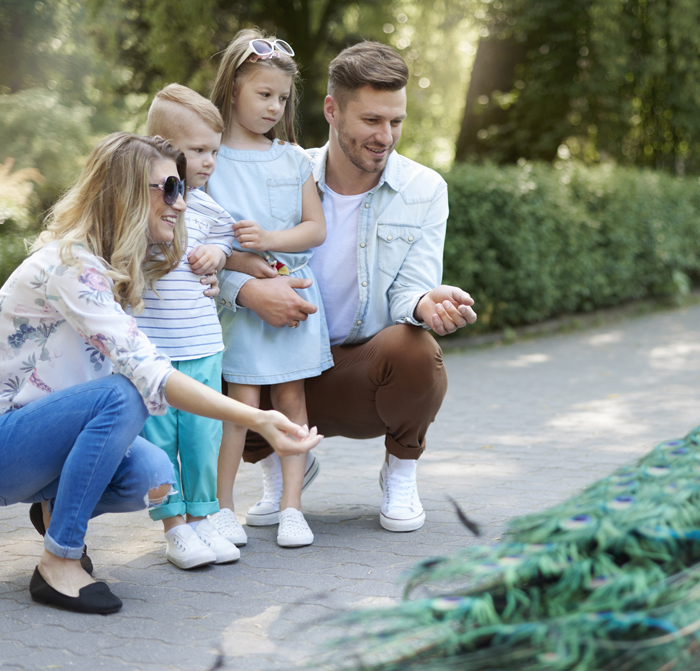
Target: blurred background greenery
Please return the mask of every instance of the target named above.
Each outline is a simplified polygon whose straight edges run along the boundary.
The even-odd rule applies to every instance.
[[[302,144],[313,147],[326,141],[327,127],[322,114],[326,65],[342,48],[363,38],[392,44],[410,65],[409,114],[400,147],[401,153],[443,171],[450,184],[452,210],[447,239],[446,280],[462,283],[481,297],[485,328],[536,321],[565,311],[584,310],[630,297],[685,291],[698,275],[687,254],[659,252],[659,234],[673,250],[695,250],[700,160],[700,3],[696,0],[174,0],[3,0],[0,4],[0,222],[0,283],[24,256],[21,240],[37,231],[44,212],[74,178],[91,146],[104,134],[117,130],[142,132],[152,94],[175,80],[209,96],[221,52],[239,28],[256,25],[289,41],[295,49],[304,80],[301,114]],[[536,311],[515,308],[528,292],[511,284],[534,275],[565,284],[566,264],[575,257],[573,229],[564,221],[581,221],[582,208],[605,208],[608,203],[613,214],[600,214],[596,235],[584,235],[596,260],[595,281],[576,276],[578,289],[559,302],[542,298]],[[656,253],[664,270],[659,277],[623,281],[600,255],[605,247],[616,247],[601,231],[609,231],[624,248],[639,250],[624,257],[632,266]],[[559,248],[559,280],[536,263],[523,267],[519,254],[505,251],[505,239],[517,240],[527,229],[542,260]],[[664,228],[644,250],[639,225],[631,214],[651,211]],[[671,226],[662,206],[683,195],[681,224]],[[511,185],[508,206],[496,207],[493,184]],[[555,229],[542,224],[566,210]],[[603,189],[610,197],[579,197]]]

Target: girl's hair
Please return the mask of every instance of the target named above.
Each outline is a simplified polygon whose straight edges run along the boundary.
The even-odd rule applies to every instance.
[[[178,216],[172,243],[149,246],[148,225],[151,203],[150,174],[153,163],[160,159],[172,159],[176,164],[179,177],[185,180],[186,160],[184,155],[164,140],[124,133],[114,133],[103,139],[92,151],[77,181],[52,208],[47,219],[46,229],[31,247],[33,253],[54,240],[59,241],[59,253],[63,264],[82,266],[74,254],[72,245],[80,245],[105,262],[108,277],[112,278],[114,298],[125,310],[128,306],[135,315],[143,310],[142,294],[145,288],[177,266],[186,247],[186,231],[183,213]]]
[[[267,132],[265,136],[272,140],[278,137],[278,126],[282,126],[282,137],[290,142],[296,143],[296,110],[298,94],[296,90],[299,78],[299,70],[294,60],[276,49],[273,53],[273,57],[254,61],[247,60],[236,70],[235,65],[246,50],[252,40],[259,39],[275,40],[275,36],[270,36],[256,28],[239,31],[224,52],[210,98],[220,112],[227,131],[231,124],[231,106],[236,87],[258,68],[275,68],[291,77],[292,83],[282,122]]]

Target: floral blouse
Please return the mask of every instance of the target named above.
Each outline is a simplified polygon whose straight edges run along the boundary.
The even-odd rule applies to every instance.
[[[173,369],[167,356],[161,354],[138,328],[133,317],[126,314],[114,299],[111,279],[105,275],[105,268],[100,259],[76,244],[74,254],[83,264],[83,268],[62,264],[58,252],[58,243],[54,242],[33,254],[18,267],[0,290],[0,414],[22,407],[55,391],[115,373],[121,373],[131,381],[139,391],[150,414],[164,414],[167,409],[165,383]]]

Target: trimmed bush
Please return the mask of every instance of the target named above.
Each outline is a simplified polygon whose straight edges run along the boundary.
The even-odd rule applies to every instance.
[[[518,166],[503,167],[463,164],[444,175],[449,185],[450,212],[445,252],[444,282],[462,287],[474,296],[479,319],[470,332],[490,330],[533,323],[568,313],[584,312],[644,297],[678,295],[687,292],[690,283],[700,280],[700,186],[696,179],[677,179],[662,173],[606,165],[591,167],[574,164],[536,164],[521,162]]]

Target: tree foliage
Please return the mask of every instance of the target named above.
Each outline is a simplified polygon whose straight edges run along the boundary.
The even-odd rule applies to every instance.
[[[114,92],[121,96],[140,94],[146,100],[165,85],[175,81],[188,86],[206,96],[210,93],[218,65],[217,54],[224,50],[237,31],[244,27],[257,26],[291,43],[305,83],[300,107],[301,129],[304,143],[310,146],[326,141],[327,129],[322,110],[327,64],[342,48],[363,38],[380,38],[382,25],[389,19],[390,0],[362,3],[351,0],[292,0],[232,2],[228,0],[198,0],[173,2],[169,0],[86,0],[92,23],[92,36],[100,45],[100,50],[107,59],[122,66],[127,74]]]
[[[624,164],[646,166],[679,172],[700,170],[700,35],[696,28],[700,20],[700,3],[694,0],[477,0],[475,15],[481,24],[478,50],[456,154],[458,160],[486,154],[505,162],[519,157],[549,159],[573,154],[591,162],[608,156]]]

